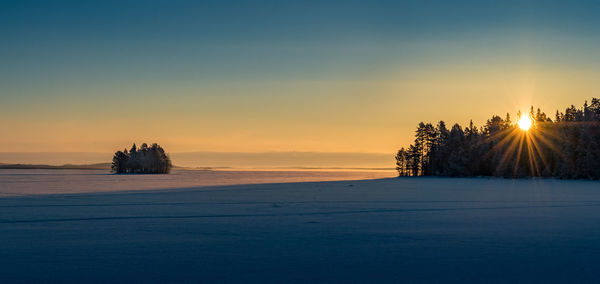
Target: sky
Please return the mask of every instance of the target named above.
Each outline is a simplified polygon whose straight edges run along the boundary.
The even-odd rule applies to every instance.
[[[421,121],[467,124],[470,118],[479,126],[493,115],[527,110],[532,104],[551,114],[572,104],[579,106],[592,97],[600,97],[600,1],[183,1],[25,1],[0,1],[0,152],[112,152],[136,142],[157,142],[170,152],[259,152],[282,151],[392,153],[411,142],[416,125]]]

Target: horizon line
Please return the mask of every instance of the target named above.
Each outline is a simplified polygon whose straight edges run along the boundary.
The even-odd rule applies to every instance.
[[[214,153],[233,154],[237,153],[250,154],[262,154],[285,153],[311,153],[320,154],[318,153],[327,154],[378,154],[387,155],[390,153],[384,152],[351,152],[347,151],[343,152],[321,151],[255,151],[230,151],[232,152],[224,151],[183,151],[171,152],[167,151],[165,152],[172,153],[182,154],[187,153]],[[0,154],[5,153],[26,153],[30,154],[41,153],[96,153],[100,154],[111,153],[113,152],[89,151],[0,151]]]

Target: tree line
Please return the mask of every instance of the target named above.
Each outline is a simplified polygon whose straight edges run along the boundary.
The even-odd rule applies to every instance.
[[[434,125],[430,123],[419,123],[416,130],[414,143],[396,153],[396,168],[400,176],[444,176],[461,177],[484,176],[515,177],[553,177],[567,179],[600,179],[600,99],[593,98],[590,104],[586,101],[582,108],[577,108],[572,105],[563,112],[557,111],[553,120],[538,108],[535,112],[532,106],[528,116],[533,123],[528,131],[520,129],[508,113],[504,118],[494,115],[481,127],[474,126],[472,120],[466,128],[456,123],[449,130],[443,120]],[[521,118],[521,113],[517,114],[517,121]]]
[[[171,159],[167,155],[162,147],[155,143],[148,147],[147,143],[143,143],[139,149],[138,149],[134,143],[130,150],[118,151],[114,155],[111,168],[114,173],[158,173],[162,174],[169,173],[172,167]]]

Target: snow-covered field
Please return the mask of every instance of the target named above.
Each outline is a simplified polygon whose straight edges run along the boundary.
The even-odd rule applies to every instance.
[[[600,265],[600,182],[585,181],[417,178],[388,178],[375,180],[212,186],[157,190],[119,191],[57,195],[11,196],[0,198],[0,282],[274,282],[278,283],[299,282],[540,282],[598,282]]]

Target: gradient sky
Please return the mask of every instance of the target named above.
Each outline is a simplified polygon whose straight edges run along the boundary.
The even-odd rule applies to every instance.
[[[533,104],[549,113],[600,95],[600,1],[4,1],[0,2],[0,147],[4,151],[76,151],[111,152],[133,142],[158,142],[171,152],[196,151],[307,151],[391,153],[410,142],[417,122],[444,120],[449,124],[457,122],[464,124],[471,118],[480,125],[493,114],[515,113]]]

